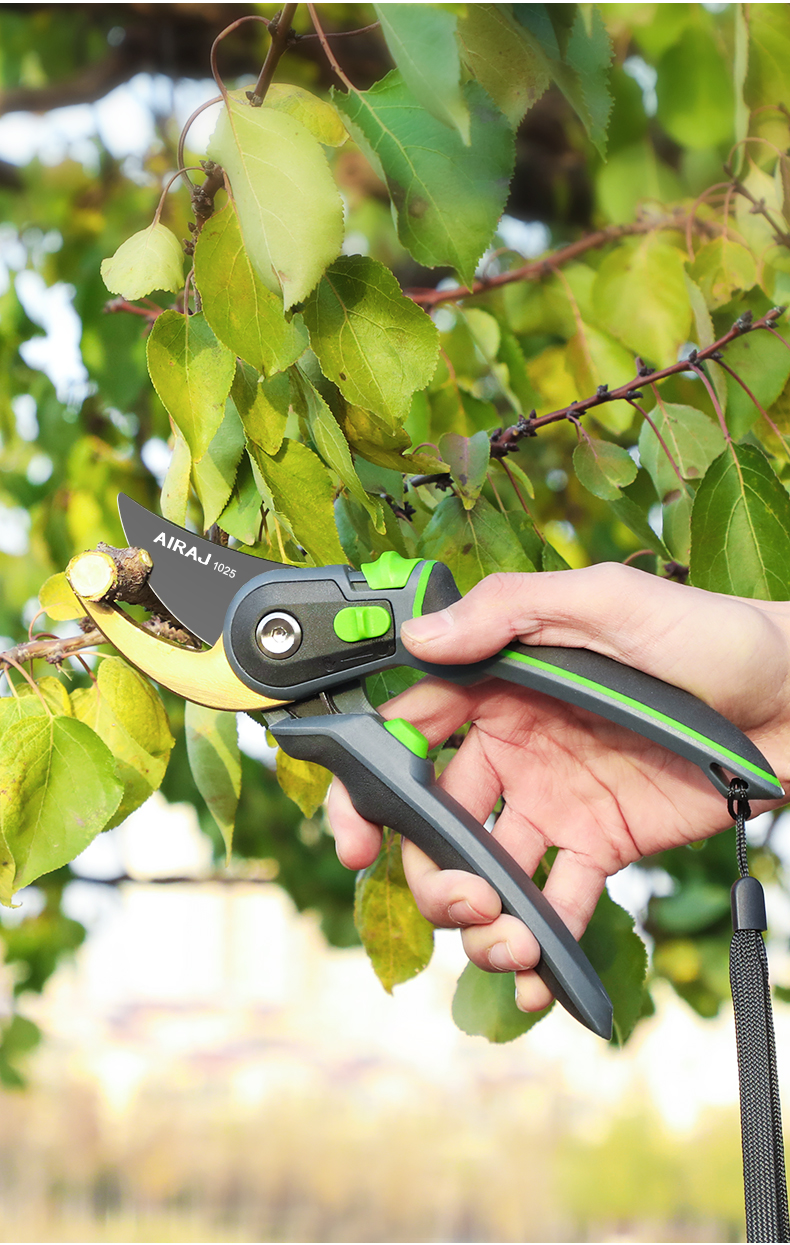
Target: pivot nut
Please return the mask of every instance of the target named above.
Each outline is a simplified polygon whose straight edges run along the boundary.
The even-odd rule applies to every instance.
[[[268,657],[280,660],[292,656],[300,647],[302,640],[302,630],[296,618],[286,612],[273,612],[264,616],[257,625],[255,634],[258,647]]]

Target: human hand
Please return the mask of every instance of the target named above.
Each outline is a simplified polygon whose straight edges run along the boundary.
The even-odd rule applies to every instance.
[[[492,679],[466,688],[428,677],[381,708],[383,717],[403,717],[414,723],[435,746],[468,721],[469,732],[439,782],[483,823],[501,795],[505,804],[492,833],[531,876],[549,846],[559,847],[544,893],[577,939],[583,932],[608,877],[643,856],[709,836],[731,824],[725,802],[695,765],[627,729],[548,696]],[[704,592],[613,563],[578,571],[490,576],[449,609],[405,623],[401,636],[412,654],[432,663],[461,664],[486,658],[516,639],[528,644],[588,647],[693,693],[739,726],[764,753],[785,786],[790,765],[790,603],[753,601]],[[462,927],[465,951],[481,969],[516,972],[518,1006],[527,1011],[545,1007],[551,995],[533,970],[540,953],[534,936],[514,917],[502,914],[498,894],[476,874],[440,869],[407,840],[403,843],[404,870],[421,912],[437,926]],[[340,782],[334,781],[327,807],[341,861],[353,870],[368,866],[378,854],[381,830],[358,816]],[[772,806],[754,803],[755,813]]]

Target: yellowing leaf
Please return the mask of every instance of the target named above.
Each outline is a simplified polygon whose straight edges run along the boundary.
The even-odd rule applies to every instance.
[[[487,92],[515,129],[528,109],[536,102],[548,87],[550,79],[546,60],[540,53],[519,37],[506,6],[498,4],[475,3],[464,5],[458,16],[457,32],[462,58],[472,74]]]
[[[297,118],[272,108],[254,108],[231,95],[222,110],[208,148],[209,155],[223,166],[230,180],[246,250],[264,285],[273,292],[282,295],[286,309],[305,298],[340,251],[343,238],[343,205],[319,143]]]
[[[277,779],[284,793],[297,804],[305,817],[312,818],[322,804],[327,792],[332,776],[330,772],[320,765],[290,757],[279,747],[276,757]]]
[[[14,893],[40,876],[71,861],[105,828],[120,803],[123,788],[116,778],[114,758],[104,742],[85,723],[66,716],[53,716],[38,712],[14,722],[3,715],[6,727],[0,726],[0,902],[10,906]]]
[[[214,214],[203,226],[195,250],[195,270],[206,319],[221,342],[235,354],[267,376],[282,371],[293,363],[307,347],[307,334],[299,316],[288,322],[285,316],[281,299],[270,291],[259,276],[244,246],[235,202],[231,200],[220,212]]]
[[[139,299],[156,290],[178,291],[183,284],[183,251],[180,242],[170,230],[160,223],[156,223],[132,236],[121,245],[112,257],[101,261],[101,275],[109,291],[129,300]]]
[[[335,147],[342,146],[347,140],[348,134],[337,110],[331,103],[296,85],[281,83],[271,83],[265,97],[263,107],[276,109],[294,117],[322,144]]]
[[[381,853],[375,863],[359,873],[356,886],[354,918],[358,932],[377,976],[388,993],[392,993],[393,987],[414,977],[428,965],[433,951],[433,927],[421,914],[407,885],[402,865],[400,836],[385,830]]]
[[[621,243],[602,263],[593,287],[593,304],[601,325],[617,339],[649,361],[661,366],[676,360],[679,348],[687,339],[692,320],[692,311],[686,284],[683,253],[658,234],[649,234],[643,238]]]
[[[149,372],[158,394],[187,443],[194,459],[201,459],[224,418],[225,404],[235,372],[235,362],[232,352],[219,343],[202,314],[186,315],[173,311],[166,311],[156,319],[148,340],[147,353]]]
[[[241,767],[236,716],[232,713],[210,709],[188,701],[185,710],[185,734],[190,767],[198,789],[223,837],[229,858],[231,850],[236,811],[241,788]]]
[[[163,705],[158,693],[150,682],[120,658],[106,656],[100,664],[96,683],[89,689],[79,689],[72,694],[71,700],[75,716],[94,730],[115,758],[115,777],[123,786],[123,798],[109,825],[117,825],[146,800],[161,784],[174,742]]]
[[[689,270],[691,276],[702,292],[708,307],[713,310],[729,302],[736,290],[750,290],[757,280],[757,271],[754,257],[744,246],[722,235],[704,244],[699,250]]]
[[[61,572],[47,578],[39,591],[39,600],[42,607],[53,620],[62,621],[71,620],[84,617],[86,611],[73,592],[66,578],[65,573]]]
[[[185,526],[189,499],[192,459],[188,443],[175,427],[173,451],[163,483],[160,502],[163,517],[180,526]]]

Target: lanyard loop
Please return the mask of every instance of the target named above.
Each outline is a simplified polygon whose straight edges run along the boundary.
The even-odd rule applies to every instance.
[[[749,875],[745,823],[751,812],[742,780],[732,779],[727,808],[736,825],[736,849],[740,877],[732,887],[733,934],[730,951],[730,977],[734,1011],[738,1064],[747,1242],[790,1242],[790,1227],[773,1022],[767,960],[762,932],[767,928],[763,888],[757,879]]]

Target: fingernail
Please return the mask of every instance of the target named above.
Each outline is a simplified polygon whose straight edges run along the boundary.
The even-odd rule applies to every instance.
[[[408,620],[402,624],[401,633],[403,639],[415,643],[421,644],[428,643],[446,634],[453,627],[454,622],[449,610],[443,610]]]
[[[460,926],[465,926],[485,922],[490,919],[485,917],[474,909],[466,900],[461,901],[457,901],[450,905],[448,909],[448,917],[454,923]]]
[[[509,943],[496,943],[488,952],[488,959],[491,967],[499,971],[511,971],[514,963],[511,949]]]

